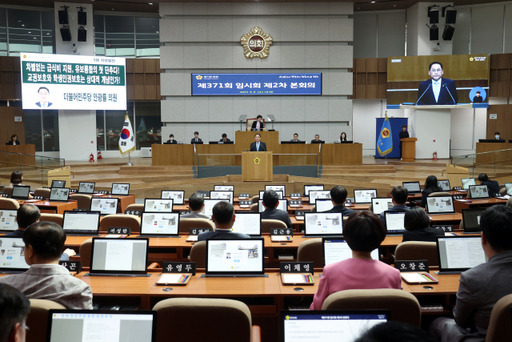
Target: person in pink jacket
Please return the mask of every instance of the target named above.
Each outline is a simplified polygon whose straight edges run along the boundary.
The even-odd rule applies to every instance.
[[[366,289],[389,288],[401,289],[401,280],[400,271],[378,260],[371,259],[371,251],[379,247],[386,236],[386,231],[379,217],[368,211],[359,211],[349,216],[343,231],[344,237],[352,252],[352,258],[331,264],[324,267],[322,276],[316,294],[314,295],[313,302],[310,307],[311,310],[320,310],[325,299],[331,294],[339,291],[353,289]]]

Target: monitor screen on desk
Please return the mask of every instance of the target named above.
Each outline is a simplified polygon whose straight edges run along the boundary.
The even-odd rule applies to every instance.
[[[0,209],[0,232],[9,232],[18,229],[17,218],[17,210],[13,209]]]
[[[310,205],[314,205],[316,200],[319,199],[331,199],[330,191],[328,190],[310,190],[309,193],[309,203]]]
[[[282,191],[275,191],[278,196],[279,199],[283,199],[284,197],[284,195]],[[265,190],[261,190],[260,192],[259,190],[259,199],[262,200],[265,192]]]
[[[438,187],[440,187],[442,191],[449,191],[451,190],[450,181],[446,179],[447,180],[438,180],[437,183]]]
[[[50,193],[49,201],[58,201],[67,202],[69,199],[70,189],[68,188],[51,188]]]
[[[80,182],[79,185],[78,191],[76,192],[83,194],[94,194],[95,184],[94,182]]]
[[[261,236],[261,213],[246,213],[240,212],[236,214],[235,221],[232,228],[232,232],[241,233],[253,236]]]
[[[12,237],[0,236],[0,272],[4,273],[24,271],[28,269],[29,265],[26,263],[24,254],[25,250],[25,244],[22,238]]]
[[[421,191],[421,189],[419,181],[414,181],[412,182],[402,182],[402,186],[406,188],[410,194],[420,193]]]
[[[141,218],[141,231],[140,229],[142,235],[165,235],[174,236],[178,235],[179,229],[179,213],[155,213],[143,212]]]
[[[322,240],[323,248],[324,262],[324,266],[337,262],[352,258],[352,251],[345,240],[341,238],[334,238],[324,237]],[[375,260],[379,260],[378,248],[371,252],[371,257]]]
[[[98,234],[100,219],[101,211],[65,211],[63,215],[63,227],[64,231],[68,234]]]
[[[488,198],[490,197],[488,187],[485,185],[470,185],[469,188],[469,194],[471,199],[475,199]]]
[[[171,199],[153,199],[147,198],[145,199],[144,210],[146,212],[172,212],[173,210],[173,200]]]
[[[266,185],[265,187],[265,191],[269,190],[273,190],[277,192],[280,191],[282,192],[283,196],[286,196],[286,192],[285,185]]]
[[[371,199],[375,197],[377,197],[377,190],[375,189],[361,189],[359,190],[354,190],[354,200],[356,204],[367,204],[371,203]]]
[[[146,273],[146,269],[148,252],[148,238],[127,238],[123,239],[101,238],[93,238],[91,257],[91,273]]]
[[[323,184],[320,184],[316,185],[304,185],[304,194],[307,198],[309,196],[309,192],[312,190],[324,190],[324,186]]]
[[[475,179],[473,178],[462,178],[461,181],[462,186],[464,190],[469,190],[469,186],[472,185],[476,185]]]
[[[184,205],[184,201],[185,191],[181,190],[162,190],[161,193],[161,198],[164,199],[171,199],[173,200],[173,204],[178,205]]]
[[[65,187],[66,183],[66,181],[64,180],[52,180],[51,187],[52,188],[61,188]]]
[[[206,240],[207,247],[206,270],[207,274],[242,274],[246,273],[255,274],[264,274],[264,242],[263,238],[253,238],[251,239],[210,240]]]
[[[402,234],[405,230],[404,224],[405,212],[385,211],[385,224],[387,231],[388,234]]]
[[[426,202],[427,214],[447,214],[454,213],[454,204],[452,196],[428,196]]]
[[[480,224],[480,219],[482,214],[485,210],[485,208],[463,208],[462,211],[464,231],[466,233],[477,233],[481,231]]]
[[[319,213],[328,211],[332,209],[333,208],[333,204],[331,200],[329,199],[317,199],[315,202],[315,208],[316,212],[320,212]]]
[[[321,236],[326,235],[336,235],[341,236],[343,233],[343,226],[342,213],[316,213],[306,212],[304,220],[305,223],[304,232],[305,235]]]
[[[93,211],[100,211],[102,215],[116,214],[119,200],[118,198],[111,198],[93,197],[91,200],[91,205],[90,210]]]
[[[211,217],[213,208],[217,203],[222,201],[226,202],[230,202],[228,200],[220,199],[205,199],[204,202],[204,207],[201,213],[209,217]]]
[[[379,215],[379,214],[392,208],[393,206],[392,198],[387,197],[385,198],[379,198],[375,197],[371,199],[372,201],[372,207],[373,213]]]
[[[505,186],[507,195],[512,196],[512,183],[505,183]]]
[[[440,266],[440,272],[453,271],[461,271],[461,272],[486,262],[486,257],[482,245],[480,236],[447,236],[443,237],[437,237],[437,243]]]
[[[112,184],[111,193],[112,195],[125,196],[129,195],[130,183],[114,183]]]
[[[287,212],[288,208],[288,201],[285,199],[280,199],[279,201],[278,199],[278,204],[276,209],[282,210],[286,212]],[[259,200],[258,202],[259,206],[259,211],[260,213],[264,211],[265,209],[264,205],[263,204],[263,200]]]
[[[232,191],[210,191],[209,195],[210,199],[223,199],[227,200],[232,204],[233,204],[234,198],[234,192]]]
[[[234,192],[234,185],[214,185],[214,191],[229,191]]]
[[[11,197],[14,199],[29,199],[30,191],[30,186],[26,186],[14,185],[13,188]]]

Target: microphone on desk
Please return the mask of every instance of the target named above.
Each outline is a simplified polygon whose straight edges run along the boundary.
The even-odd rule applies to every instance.
[[[430,83],[423,93],[421,95],[416,102],[415,106],[416,105],[418,105],[418,104],[421,99],[430,88],[432,84]]]
[[[456,102],[449,89],[450,88],[445,86],[447,85],[443,84],[442,87],[446,89],[448,92],[452,100],[454,105],[456,104]]]

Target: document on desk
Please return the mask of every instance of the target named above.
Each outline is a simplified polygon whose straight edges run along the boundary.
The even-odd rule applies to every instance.
[[[187,285],[191,277],[191,274],[185,273],[163,273],[159,279],[156,283],[158,285]]]
[[[314,280],[313,276],[309,273],[305,274],[306,273],[282,273],[281,276],[282,283],[285,285],[294,285],[298,284],[303,285],[312,285],[314,284]]]

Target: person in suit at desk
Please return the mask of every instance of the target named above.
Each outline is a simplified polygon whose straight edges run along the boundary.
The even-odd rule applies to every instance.
[[[183,218],[192,218],[211,219],[207,215],[203,214],[202,213],[204,206],[204,197],[197,193],[193,193],[189,198],[188,203],[188,207],[189,205],[190,212],[182,215],[180,215],[180,219]]]
[[[300,138],[299,137],[298,133],[294,133],[293,135],[293,139],[290,140],[290,142],[294,143],[298,143],[302,141],[298,139]]]
[[[399,138],[400,140],[402,139],[409,138],[409,132],[407,130],[407,125],[402,125],[402,129],[399,133]],[[400,141],[400,153],[400,158],[402,158],[402,141]]]
[[[326,142],[322,140],[320,140],[320,138],[319,134],[315,134],[315,138],[312,140],[311,141],[312,145],[314,143],[322,144]]]
[[[442,78],[444,73],[442,64],[436,61],[430,64],[428,73],[431,79],[421,82],[418,91],[418,99],[416,103],[418,105],[454,105],[458,103],[458,98],[455,83],[452,79]]]
[[[500,190],[499,183],[496,181],[489,179],[486,173],[483,173],[479,174],[478,179],[479,180],[481,185],[486,185],[488,188],[490,197],[495,197],[499,195]]]
[[[424,207],[426,206],[426,202],[427,198],[430,194],[434,192],[439,192],[443,190],[438,186],[437,177],[433,175],[429,175],[426,179],[423,191],[422,190],[422,195],[421,206]]]
[[[53,222],[38,222],[29,226],[26,230],[23,239],[25,244],[24,253],[26,263],[31,267],[24,273],[0,277],[0,282],[11,285],[17,288],[30,298],[39,299],[49,299],[61,304],[70,309],[92,309],[92,292],[89,286],[81,280],[71,275],[67,269],[59,264],[59,260],[63,250],[66,237],[64,230],[57,224]]]
[[[13,134],[11,137],[10,141],[7,142],[6,145],[18,145],[22,144],[20,143],[16,134]]]
[[[233,232],[232,227],[235,221],[236,217],[233,205],[228,202],[220,201],[213,207],[212,212],[212,219],[216,226],[215,231],[207,232],[202,233],[198,235],[198,241],[213,239],[250,239],[250,236],[245,234]]]
[[[433,228],[429,227],[430,223],[430,219],[425,210],[419,207],[415,207],[410,209],[405,212],[404,221],[404,226],[405,230],[403,234],[403,242],[408,241],[414,241],[437,242],[437,236],[444,236],[445,233],[443,229],[439,227]]]
[[[330,264],[324,267],[321,279],[310,307],[311,310],[320,310],[325,299],[332,293],[344,290],[353,289],[373,289],[388,288],[401,289],[401,278],[399,270],[378,260],[373,260],[371,256],[371,252],[379,247],[386,236],[386,231],[379,217],[369,211],[358,211],[349,217],[343,230],[344,237],[348,245],[352,251],[352,258],[342,261]]]
[[[191,139],[191,144],[202,143],[202,139],[200,138],[199,137],[199,133],[200,132],[196,131],[194,133],[194,138]]]
[[[345,142],[349,140],[347,140],[347,136],[346,132],[341,132],[340,137],[340,142]]]
[[[172,133],[171,135],[170,133],[169,138],[164,144],[177,144],[177,140],[174,139],[174,135]]]
[[[223,133],[220,140],[219,139],[219,143],[228,143],[232,141],[228,138],[226,133]]]
[[[261,214],[261,219],[272,219],[279,220],[285,223],[288,228],[293,228],[291,220],[287,211],[284,211],[277,208],[279,201],[279,197],[275,191],[271,190],[264,191],[262,204],[265,209]]]
[[[257,118],[257,120],[252,123],[251,130],[256,131],[262,131],[265,127],[265,123],[264,123],[262,115],[258,115]]]
[[[252,144],[251,142],[250,151],[267,151],[267,148],[265,143],[261,141],[261,137],[259,133],[256,133],[254,137],[255,139],[255,140]]]
[[[26,342],[26,332],[28,328],[26,325],[27,316],[30,311],[30,303],[27,297],[17,289],[7,284],[0,284],[0,341],[11,342]]]
[[[407,202],[408,195],[408,191],[405,187],[401,186],[395,186],[392,190],[391,192],[393,207],[386,211],[397,212],[404,212],[410,209],[407,207],[405,203]],[[380,217],[383,223],[385,223],[385,212],[380,213]]]
[[[497,301],[503,297],[512,293],[512,243],[512,208],[502,205],[495,205],[485,210],[481,215],[480,226],[482,230],[481,244],[488,261],[463,272],[460,276],[456,302],[453,312],[454,319],[442,317],[437,319],[432,323],[430,331],[436,337],[436,341],[464,341],[481,342],[485,341],[492,309]]]
[[[339,185],[332,188],[330,192],[331,200],[333,204],[333,208],[325,212],[332,213],[342,213],[343,216],[348,216],[356,211],[346,208],[345,204],[348,193],[346,189],[343,186]]]

